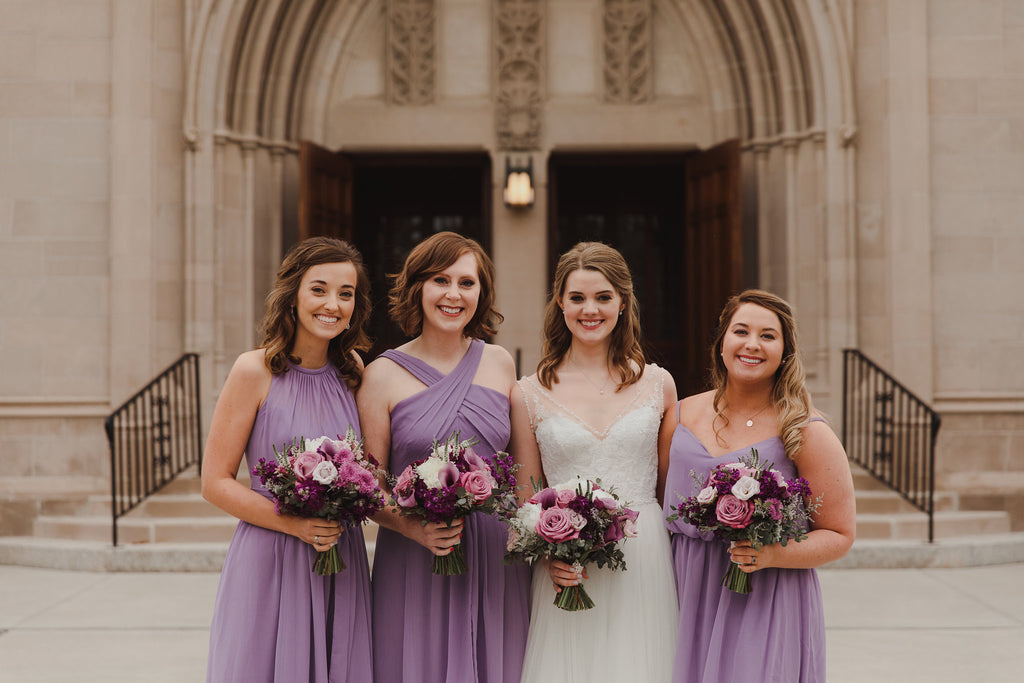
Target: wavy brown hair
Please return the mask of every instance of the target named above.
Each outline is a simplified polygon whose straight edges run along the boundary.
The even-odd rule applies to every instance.
[[[749,289],[735,295],[728,300],[719,317],[718,326],[711,352],[711,380],[714,391],[713,405],[715,412],[715,423],[721,420],[724,428],[730,422],[724,414],[727,404],[724,396],[728,375],[722,355],[722,344],[733,316],[742,304],[750,303],[771,311],[779,319],[783,341],[782,361],[775,374],[770,400],[778,413],[779,431],[787,455],[791,460],[799,450],[803,439],[802,429],[814,411],[809,392],[806,388],[806,376],[799,353],[796,324],[791,307],[786,301],[774,294],[763,290]],[[719,430],[715,429],[716,439]]]
[[[362,371],[352,351],[367,351],[370,347],[370,340],[363,328],[371,313],[370,284],[361,255],[353,246],[342,240],[325,237],[311,237],[290,248],[278,270],[275,285],[266,298],[266,311],[260,324],[262,339],[260,346],[265,349],[265,364],[274,375],[288,371],[288,361],[298,364],[302,360],[292,354],[296,331],[296,321],[291,311],[296,302],[302,278],[310,267],[330,263],[352,263],[357,273],[353,312],[348,328],[328,343],[328,360],[338,369],[340,377],[353,389],[360,386]]]
[[[572,334],[566,325],[560,308],[569,276],[575,271],[586,270],[597,272],[606,278],[622,300],[624,313],[619,318],[611,333],[608,354],[608,363],[621,377],[615,391],[636,383],[642,375],[646,362],[640,341],[639,306],[635,296],[629,267],[620,252],[608,245],[598,242],[580,242],[560,257],[556,267],[550,298],[545,311],[543,349],[537,372],[540,383],[549,390],[558,382],[557,369],[571,346]]]
[[[495,297],[494,285],[495,271],[492,260],[475,240],[450,231],[443,231],[430,236],[414,247],[407,257],[401,272],[392,276],[393,282],[389,295],[389,311],[391,319],[398,324],[407,336],[414,337],[422,333],[423,319],[423,307],[422,294],[424,283],[450,266],[464,254],[471,253],[476,257],[480,292],[476,311],[463,332],[465,336],[475,338],[494,335],[504,318],[494,307]]]

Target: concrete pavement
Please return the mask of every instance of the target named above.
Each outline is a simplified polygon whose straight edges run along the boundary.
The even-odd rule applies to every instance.
[[[0,565],[0,683],[62,683],[67,682],[184,683],[204,680],[208,630],[219,574],[213,572],[173,573],[82,572]],[[1024,642],[1024,563],[989,566],[937,569],[824,569],[819,572],[824,593],[828,639],[829,683],[963,683],[1006,683],[1023,680],[1019,668]]]

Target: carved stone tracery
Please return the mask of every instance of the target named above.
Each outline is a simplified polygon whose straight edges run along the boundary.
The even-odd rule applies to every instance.
[[[543,0],[496,0],[495,14],[496,96],[496,140],[499,149],[527,150],[540,148],[543,104],[542,84],[543,64]]]
[[[386,8],[387,34],[387,94],[389,103],[399,105],[419,105],[432,103],[435,99],[436,49],[435,26],[437,14],[435,0],[387,0]]]
[[[604,46],[604,80],[605,100],[611,103],[635,104],[653,100],[653,67],[652,0],[604,0]]]

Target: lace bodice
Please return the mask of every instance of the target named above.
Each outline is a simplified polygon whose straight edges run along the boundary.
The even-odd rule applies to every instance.
[[[601,479],[603,487],[612,487],[622,500],[632,504],[655,503],[658,461],[657,442],[663,411],[664,370],[655,365],[648,365],[641,380],[625,390],[635,392],[633,398],[606,428],[597,430],[577,416],[572,410],[560,403],[532,376],[519,381],[541,456],[542,465],[548,484],[553,485],[567,481],[577,476],[590,480]]]

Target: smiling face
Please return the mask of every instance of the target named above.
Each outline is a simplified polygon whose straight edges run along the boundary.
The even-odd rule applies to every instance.
[[[423,327],[431,326],[441,330],[461,332],[472,319],[476,312],[481,292],[481,287],[476,256],[470,252],[465,252],[453,263],[442,271],[431,276],[422,285]]]
[[[756,382],[767,380],[772,380],[781,363],[784,350],[783,328],[777,315],[768,309],[753,303],[748,302],[740,305],[730,320],[721,344],[721,353],[725,368],[731,380]]]
[[[303,274],[296,297],[295,310],[297,324],[295,346],[299,347],[318,342],[325,344],[345,330],[351,319],[355,305],[355,295],[357,284],[357,270],[351,262],[342,262],[313,265]]]
[[[559,303],[562,309],[565,323],[575,340],[584,343],[606,343],[617,323],[620,311],[624,308],[622,298],[605,276],[596,270],[579,269],[569,274],[566,280],[565,289]]]

